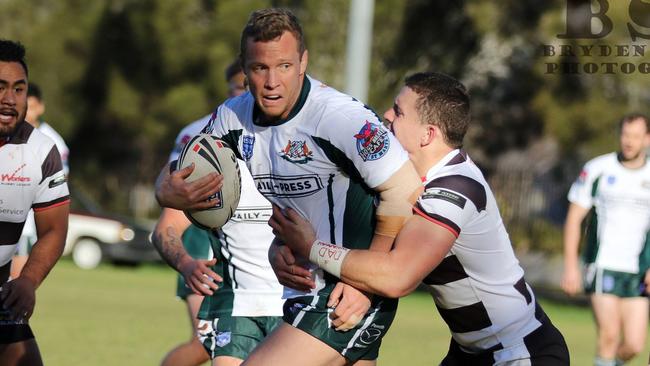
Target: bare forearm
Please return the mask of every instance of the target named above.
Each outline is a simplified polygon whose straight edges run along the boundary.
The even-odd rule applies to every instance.
[[[165,199],[163,192],[163,186],[169,179],[170,173],[169,168],[169,164],[163,167],[156,180],[155,185],[155,195],[156,199],[160,205],[160,206],[164,207],[168,207],[168,203]]]
[[[54,266],[62,254],[65,243],[66,231],[61,232],[56,230],[51,230],[41,237],[35,244],[21,273],[21,277],[27,278],[33,282],[36,288],[40,285]]]
[[[407,268],[398,268],[397,261],[391,259],[391,254],[386,252],[353,250],[348,253],[343,263],[341,271],[341,279],[345,282],[360,290],[365,291],[387,297],[401,297],[411,292],[417,286],[418,280],[411,281]]]
[[[569,265],[578,264],[578,251],[580,239],[580,224],[570,223],[572,222],[566,222],[564,230],[564,258],[565,264]]]
[[[183,246],[181,235],[173,225],[168,225],[170,226],[157,227],[152,238],[152,241],[154,246],[168,265],[180,272],[180,266],[183,261],[188,259],[189,255]]]

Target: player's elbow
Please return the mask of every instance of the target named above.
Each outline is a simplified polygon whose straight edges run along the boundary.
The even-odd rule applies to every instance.
[[[417,288],[418,282],[411,279],[407,276],[400,276],[398,275],[390,280],[384,281],[385,286],[379,291],[382,296],[390,298],[398,298],[403,297],[411,293]]]

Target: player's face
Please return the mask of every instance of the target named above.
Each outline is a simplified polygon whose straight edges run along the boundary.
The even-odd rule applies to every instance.
[[[246,90],[245,80],[245,76],[243,72],[239,72],[231,77],[228,81],[228,97],[235,97],[243,94]]]
[[[27,99],[27,104],[28,106],[25,119],[26,121],[35,126],[39,123],[40,117],[44,112],[45,108],[43,103],[37,98],[33,96],[29,96]]]
[[[422,124],[416,108],[416,104],[418,99],[418,94],[408,87],[403,87],[394,102],[393,107],[389,109],[384,113],[384,117],[389,123],[389,127],[405,150],[411,155],[420,150],[422,134],[426,132],[426,124]]]
[[[650,145],[650,131],[648,131],[645,122],[641,119],[637,119],[623,124],[620,137],[621,151],[623,158],[627,161],[636,159],[645,154],[647,149]]]
[[[249,88],[265,118],[271,121],[286,118],[295,104],[299,96],[307,65],[307,50],[300,55],[298,42],[291,32],[285,31],[279,38],[266,42],[254,42],[250,37],[247,42],[244,64],[244,70],[248,79]]]
[[[0,61],[0,136],[8,136],[13,133],[18,123],[23,121],[25,117],[27,106],[27,77],[25,71],[20,63],[16,62],[6,62]]]

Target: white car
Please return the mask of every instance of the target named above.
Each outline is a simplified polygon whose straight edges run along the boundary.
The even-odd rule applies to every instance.
[[[85,197],[76,192],[71,192],[71,210],[69,218],[68,234],[63,255],[71,254],[75,264],[81,268],[90,269],[97,267],[101,261],[120,263],[136,264],[142,262],[154,262],[161,261],[160,256],[151,243],[151,235],[153,228],[153,223],[144,224],[135,222],[135,220],[122,218],[116,215],[109,215],[99,209]]]

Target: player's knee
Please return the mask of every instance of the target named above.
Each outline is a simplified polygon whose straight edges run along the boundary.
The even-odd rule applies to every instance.
[[[608,348],[617,347],[620,341],[620,333],[614,330],[600,329],[598,336],[598,342],[601,348],[605,347]]]
[[[626,340],[628,339],[624,340],[623,346],[629,354],[630,357],[633,357],[642,352],[643,352],[644,348],[644,342],[635,340]]]

